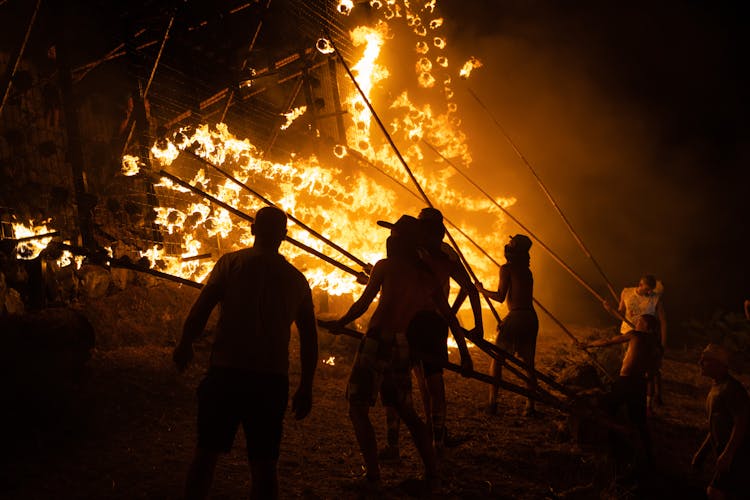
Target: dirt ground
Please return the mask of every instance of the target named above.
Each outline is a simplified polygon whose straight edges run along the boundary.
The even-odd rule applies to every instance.
[[[185,374],[178,374],[171,361],[171,351],[185,311],[195,296],[195,290],[153,284],[126,289],[81,307],[96,328],[97,343],[86,379],[42,410],[47,413],[16,429],[7,429],[5,462],[0,480],[0,497],[11,499],[85,498],[156,499],[181,498],[183,481],[194,448],[196,408],[195,391],[206,365],[210,339],[198,342],[196,363]],[[536,417],[522,417],[523,399],[512,393],[502,393],[498,415],[485,415],[486,388],[482,383],[447,372],[448,429],[461,443],[445,450],[440,462],[444,483],[434,497],[455,499],[506,498],[635,498],[634,493],[607,488],[604,456],[592,447],[581,447],[569,437],[567,415],[544,406]],[[287,417],[279,466],[282,498],[333,499],[354,498],[364,470],[348,417],[344,391],[356,341],[320,332],[320,365],[316,375],[313,413],[302,422]],[[663,370],[666,403],[650,420],[657,460],[653,478],[637,498],[700,498],[709,472],[690,473],[688,461],[704,435],[704,401],[710,384],[697,373],[697,349],[669,350]],[[223,499],[247,498],[250,480],[241,430],[231,453],[220,460],[210,498]],[[402,425],[402,459],[398,464],[383,464],[384,498],[409,498],[416,494],[409,486],[421,474],[420,462],[406,430]],[[555,329],[540,331],[537,361],[539,368],[554,375],[576,359],[565,336]],[[384,413],[379,404],[371,411],[380,444],[385,440]],[[489,358],[475,347],[471,349],[477,370],[487,373]],[[298,380],[298,348],[292,341],[291,390]],[[572,329],[581,339],[593,334],[590,329]],[[333,365],[323,363],[333,355]]]

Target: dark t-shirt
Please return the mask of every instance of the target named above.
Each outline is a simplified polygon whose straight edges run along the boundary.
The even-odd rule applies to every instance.
[[[261,252],[254,248],[249,248],[223,255],[216,264],[207,282],[205,293],[219,297],[220,311],[218,329],[211,353],[211,365],[269,373],[288,374],[290,328],[292,323],[306,311],[312,315],[313,307],[311,291],[304,275],[277,253]]]

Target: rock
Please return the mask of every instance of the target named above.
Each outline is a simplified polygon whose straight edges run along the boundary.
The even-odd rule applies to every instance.
[[[10,403],[0,414],[0,437],[9,439],[25,435],[24,428],[53,425],[62,416],[77,393],[80,384],[88,374],[88,363],[96,340],[93,327],[83,314],[68,308],[50,308],[31,313],[0,318],[0,340],[4,348],[0,351],[0,363],[6,375],[0,379],[0,389]]]
[[[110,273],[108,270],[100,266],[89,264],[84,264],[78,271],[81,286],[81,290],[84,295],[89,298],[99,298],[106,295],[112,280]]]
[[[19,292],[12,288],[9,288],[6,293],[4,304],[5,309],[9,315],[20,315],[24,313],[25,309],[23,301]]]
[[[123,268],[113,267],[111,270],[111,275],[112,281],[118,290],[126,290],[128,283],[132,283],[134,279],[133,275],[133,271],[128,270]]]
[[[580,364],[573,364],[564,369],[560,375],[558,381],[562,384],[568,386],[574,386],[581,389],[591,389],[601,387],[601,381],[596,369],[593,365],[586,363]]]

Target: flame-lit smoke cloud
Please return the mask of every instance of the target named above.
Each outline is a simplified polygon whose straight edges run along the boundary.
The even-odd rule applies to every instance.
[[[689,6],[675,9],[672,1],[650,13],[651,22],[645,23],[638,8],[618,8],[599,4],[576,8],[506,3],[489,12],[483,1],[441,5],[448,23],[452,51],[476,55],[485,65],[465,84],[481,98],[536,170],[617,290],[635,284],[642,273],[654,273],[665,282],[667,308],[676,337],[684,318],[721,308],[740,311],[743,294],[750,295],[747,250],[747,223],[737,213],[748,214],[748,136],[737,132],[738,112],[748,102],[741,89],[740,54],[721,34],[726,30],[739,37],[739,28],[729,9]],[[580,250],[528,170],[465,87],[454,86],[475,162],[477,180],[498,197],[512,193],[518,200],[511,210],[606,297],[604,281]],[[537,245],[532,248],[537,297],[565,319],[589,323],[596,318],[611,322],[597,302]]]

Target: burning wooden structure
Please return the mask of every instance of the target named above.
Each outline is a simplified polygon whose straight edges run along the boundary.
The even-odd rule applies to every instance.
[[[80,271],[82,263],[140,272],[197,287],[221,254],[250,244],[250,214],[265,204],[284,208],[293,223],[284,253],[304,271],[316,292],[319,310],[328,311],[331,297],[344,296],[340,309],[365,281],[371,264],[384,255],[385,234],[374,225],[377,219],[392,219],[426,205],[439,207],[458,234],[451,241],[475,280],[493,281],[502,242],[493,236],[503,225],[512,201],[469,196],[454,176],[472,162],[455,97],[456,87],[482,62],[464,55],[460,65],[449,50],[437,2],[359,2],[321,0],[277,2],[257,1],[195,2],[177,6],[131,5],[109,18],[101,18],[98,30],[71,32],[82,11],[97,6],[84,1],[64,7],[12,5],[16,18],[25,20],[22,42],[8,51],[1,122],[3,132],[2,167],[12,182],[5,185],[0,202],[5,253],[30,260],[35,270],[25,284],[4,286],[3,310],[17,312],[26,301],[32,309],[73,300],[78,292],[92,297],[106,294],[113,280]],[[515,358],[488,344],[481,349],[506,361]],[[66,290],[54,273],[72,276]],[[477,211],[491,215],[493,222],[476,221]],[[415,200],[402,195],[413,183]],[[23,297],[4,291],[24,288]],[[39,25],[44,36],[28,36]],[[500,315],[487,303],[496,321]]]

